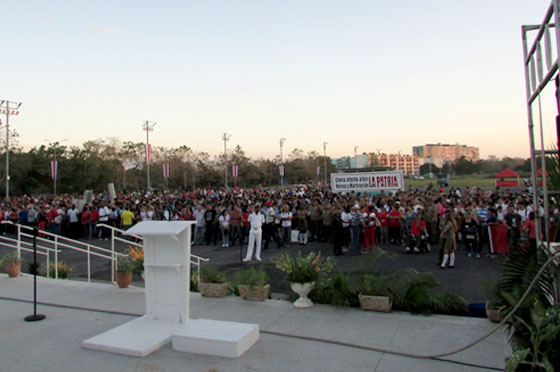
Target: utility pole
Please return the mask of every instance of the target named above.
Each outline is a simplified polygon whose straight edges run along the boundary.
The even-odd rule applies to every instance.
[[[228,178],[227,159],[227,141],[231,138],[231,134],[223,133],[222,139],[224,142],[224,176],[225,174],[224,185],[224,186],[227,191],[228,185]]]
[[[327,163],[326,150],[328,142],[323,142],[324,156],[324,166],[325,170],[324,173],[325,181],[324,181],[326,186],[327,182]]]
[[[9,183],[10,179],[9,172],[9,115],[19,115],[19,109],[22,103],[20,102],[12,102],[8,100],[2,100],[0,103],[0,113],[6,114],[6,173],[6,198],[9,198]]]
[[[284,143],[286,140],[286,138],[282,137],[280,140],[280,165],[282,165],[284,164],[283,159],[283,147]],[[282,173],[281,176],[281,185],[283,185],[284,177]]]
[[[149,143],[149,132],[154,130],[154,126],[158,123],[155,122],[146,120],[143,124],[143,128],[146,132],[146,152],[147,174],[147,191],[151,191],[150,176],[150,169],[151,155],[151,151]]]

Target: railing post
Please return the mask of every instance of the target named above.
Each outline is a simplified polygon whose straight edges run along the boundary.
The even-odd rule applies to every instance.
[[[197,273],[198,283],[200,283],[200,258],[197,257]],[[190,281],[190,278],[189,279]]]
[[[21,227],[18,223],[17,226],[17,254],[20,259],[21,257]]]
[[[111,263],[111,281],[114,282],[115,282],[114,274],[115,270],[115,246],[114,241],[115,235],[114,237],[115,230],[113,229],[111,229],[111,258],[112,256]]]
[[[54,236],[55,250],[55,279],[58,279],[58,236],[56,235]]]
[[[88,278],[88,282],[91,282],[91,268],[90,251],[90,246],[88,243],[87,248],[87,264]]]

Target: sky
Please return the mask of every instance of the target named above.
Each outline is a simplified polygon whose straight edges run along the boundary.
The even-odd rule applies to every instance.
[[[352,156],[356,145],[359,152],[411,153],[413,146],[429,143],[457,143],[480,147],[480,156],[529,157],[526,101],[520,25],[541,24],[550,0],[392,1],[322,0],[76,1],[17,1],[4,6],[0,32],[3,36],[1,61],[0,98],[22,102],[19,116],[10,118],[10,127],[19,132],[19,142],[25,149],[64,139],[66,145],[79,145],[88,140],[115,137],[123,141],[144,142],[143,120],[158,122],[150,136],[152,146],[177,147],[183,145],[215,155],[223,151],[222,133],[232,134],[227,148],[242,147],[248,156],[271,158],[280,153],[279,139],[285,138],[284,157],[295,148],[322,153],[326,141],[328,157]],[[546,148],[555,142],[553,89],[545,90],[542,101]]]

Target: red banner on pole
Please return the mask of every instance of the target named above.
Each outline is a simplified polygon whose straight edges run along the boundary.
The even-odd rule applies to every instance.
[[[284,174],[284,165],[279,165],[279,170],[280,176],[282,176],[283,178]]]
[[[317,177],[321,176],[320,175],[320,171],[321,167],[319,166],[317,166]]]
[[[490,250],[492,254],[501,253],[505,253],[509,252],[508,238],[508,234],[507,229],[503,224],[492,224],[488,226],[489,236]]]
[[[145,146],[146,158],[146,163],[149,164],[151,163],[151,148],[150,144],[146,144]]]
[[[238,165],[234,164],[233,166],[232,164],[232,176],[236,178],[238,177]]]
[[[169,179],[170,173],[170,164],[168,163],[163,163],[163,176],[165,179]]]
[[[56,161],[52,161],[50,162],[51,172],[51,178],[54,180],[58,179],[57,178],[58,162]]]

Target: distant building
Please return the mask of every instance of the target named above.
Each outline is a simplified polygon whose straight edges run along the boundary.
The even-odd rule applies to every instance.
[[[379,153],[369,153],[370,163],[374,166],[389,167],[396,170],[402,170],[405,176],[410,175],[419,175],[420,171],[419,170],[419,160],[416,156],[412,155],[391,154]]]
[[[370,165],[370,157],[366,154],[359,154],[361,155],[343,157],[339,158],[331,159],[331,163],[336,166],[338,170],[368,168]]]
[[[412,148],[413,156],[418,157],[420,165],[431,163],[441,168],[446,162],[454,162],[463,157],[469,160],[475,161],[479,160],[479,148],[465,145],[455,144],[443,144],[440,143],[436,144],[427,144],[423,146],[415,146]]]

